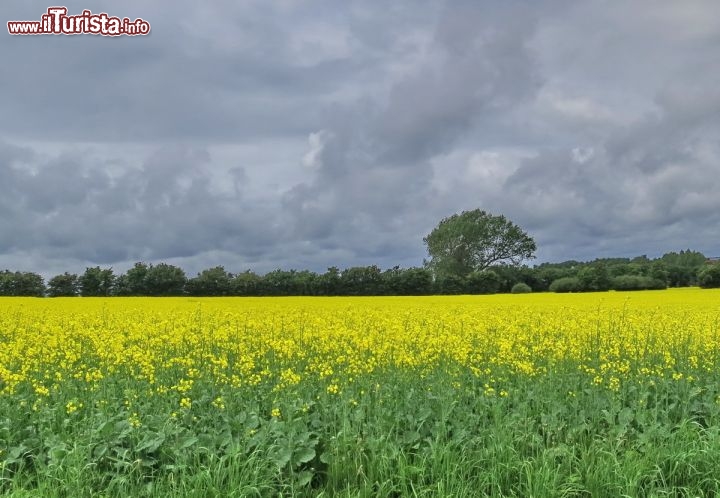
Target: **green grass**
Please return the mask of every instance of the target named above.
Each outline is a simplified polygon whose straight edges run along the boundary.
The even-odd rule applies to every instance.
[[[720,495],[720,406],[717,402],[720,375],[699,372],[693,381],[662,378],[628,379],[615,391],[594,384],[585,373],[553,372],[533,379],[517,376],[503,380],[510,396],[488,395],[474,377],[453,377],[441,372],[420,379],[402,372],[387,372],[361,381],[339,395],[328,394],[322,387],[301,382],[294,391],[280,394],[258,387],[218,393],[212,386],[194,386],[192,409],[182,410],[163,397],[139,398],[131,405],[97,405],[89,394],[81,410],[67,415],[66,404],[73,392],[34,409],[18,402],[23,393],[0,399],[0,494],[17,497],[240,496],[275,497],[304,496],[341,497],[457,497],[496,496],[539,497],[707,497]],[[94,395],[99,399],[123,399],[139,386],[122,384],[122,379],[105,379],[105,387]],[[224,411],[212,406],[212,400],[220,394],[227,401]],[[142,426],[132,427],[130,414],[139,413]],[[269,416],[273,406],[281,409],[281,418]]]

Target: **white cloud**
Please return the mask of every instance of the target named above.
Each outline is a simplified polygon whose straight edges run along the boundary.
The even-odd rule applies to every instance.
[[[575,162],[582,164],[588,161],[593,157],[594,153],[594,149],[591,147],[584,148],[582,147],[576,147],[572,149],[572,157]]]
[[[325,130],[321,130],[309,134],[308,141],[309,150],[305,154],[302,159],[303,166],[310,169],[319,169],[322,165],[322,153],[326,142],[331,135]]]

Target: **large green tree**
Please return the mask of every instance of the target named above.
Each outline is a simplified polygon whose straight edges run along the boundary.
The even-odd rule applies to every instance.
[[[501,215],[494,215],[478,209],[471,211],[465,211],[460,214],[455,214],[442,220],[436,228],[423,240],[427,247],[430,257],[428,265],[438,276],[451,275],[465,277],[474,271],[482,271],[494,264],[503,263],[518,265],[524,260],[533,258],[536,247],[534,240],[519,227]]]
[[[27,296],[40,297],[44,296],[46,290],[43,278],[38,274],[30,272],[12,272],[5,270],[0,273],[0,295],[11,296]]]
[[[66,272],[63,274],[57,275],[51,278],[48,282],[47,289],[47,293],[49,297],[58,297],[77,296],[78,292],[78,276],[75,274],[71,274]]]
[[[706,288],[720,288],[720,263],[713,264],[707,265],[704,269],[700,271],[699,278],[699,283],[701,287]]]
[[[183,294],[187,279],[184,270],[176,266],[164,263],[154,265],[150,265],[144,278],[147,295],[156,296],[179,296]]]
[[[115,276],[112,268],[102,269],[99,267],[87,267],[84,273],[78,279],[79,290],[82,296],[110,296],[115,281]]]
[[[218,266],[213,268],[205,269],[195,277],[188,280],[186,286],[186,290],[190,295],[199,296],[225,296],[231,294],[232,286],[231,282],[232,276],[225,270],[223,266]]]

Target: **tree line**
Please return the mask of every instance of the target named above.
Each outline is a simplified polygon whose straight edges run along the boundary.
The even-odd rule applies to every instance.
[[[521,262],[534,258],[536,244],[532,237],[505,217],[477,209],[446,217],[423,239],[429,255],[423,267],[381,269],[377,266],[353,267],[342,270],[332,266],[320,274],[305,270],[276,270],[263,275],[250,271],[234,274],[219,266],[205,270],[189,279],[182,268],[164,263],[153,265],[139,261],[124,274],[116,275],[111,268],[88,267],[82,275],[66,273],[52,277],[46,285],[41,276],[32,272],[0,272],[0,295],[11,296],[289,296],[360,296],[515,293],[540,292],[578,292],[616,290],[642,290],[689,286],[720,287],[720,264],[709,265],[705,255],[691,250],[669,253],[652,260],[646,257],[597,259],[590,262],[567,261],[555,264],[546,263],[531,268]]]
[[[545,263],[535,266],[503,264],[492,265],[483,270],[463,274],[434,272],[429,266],[423,267],[381,269],[377,266],[352,267],[342,270],[332,266],[322,273],[278,269],[262,275],[249,270],[241,273],[230,273],[221,266],[206,269],[189,279],[183,269],[166,263],[154,264],[138,262],[125,273],[115,274],[112,268],[89,267],[81,274],[65,273],[54,276],[45,283],[41,275],[30,272],[14,272],[7,270],[0,272],[0,296],[15,296],[57,297],[66,296],[372,296],[395,295],[478,294],[534,292],[574,292],[616,290],[621,291],[693,286],[720,287],[720,263],[708,264],[708,259],[700,252],[688,250],[668,253],[657,259],[641,256],[633,258],[605,258],[587,262],[569,261],[558,263]]]

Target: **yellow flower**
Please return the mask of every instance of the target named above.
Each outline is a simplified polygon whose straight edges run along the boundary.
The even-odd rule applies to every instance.
[[[66,414],[70,414],[74,413],[84,406],[82,402],[79,402],[71,401],[66,404]]]
[[[280,299],[246,300],[228,297],[209,300],[124,298],[47,301],[16,298],[4,299],[0,322],[3,342],[0,352],[0,394],[7,402],[37,410],[63,408],[69,416],[83,409],[82,402],[104,406],[100,392],[118,393],[107,406],[122,402],[129,417],[147,397],[166,399],[177,408],[174,417],[184,416],[201,388],[216,393],[207,403],[215,410],[225,410],[229,396],[257,390],[278,392],[277,400],[296,399],[299,392],[312,392],[313,401],[350,392],[349,405],[369,396],[379,403],[388,402],[377,394],[395,389],[390,373],[417,380],[417,392],[442,393],[446,388],[476,389],[481,395],[507,397],[510,391],[492,386],[507,386],[539,376],[572,373],[583,378],[579,381],[618,392],[625,383],[650,388],[661,379],[694,383],[701,389],[720,363],[716,321],[718,294],[713,290],[673,289],[661,292],[637,292],[630,302],[623,293],[559,295],[539,293],[521,303],[514,296],[342,297],[332,299],[293,297]]]
[[[142,424],[139,417],[137,413],[133,413],[130,417],[129,420],[130,425],[134,428],[139,428]]]

